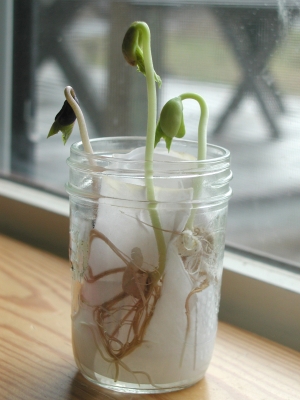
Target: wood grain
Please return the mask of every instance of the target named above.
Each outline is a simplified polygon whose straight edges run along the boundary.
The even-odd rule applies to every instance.
[[[220,323],[213,359],[205,378],[200,383],[183,391],[165,394],[145,395],[120,394],[101,389],[85,380],[78,371],[73,358],[70,333],[70,275],[68,262],[55,256],[0,235],[0,400],[80,399],[87,400],[98,399],[103,400],[120,399],[133,400],[137,399],[168,400],[226,400],[232,399],[241,400],[245,399],[266,400],[300,399],[300,353],[289,349],[224,323]]]

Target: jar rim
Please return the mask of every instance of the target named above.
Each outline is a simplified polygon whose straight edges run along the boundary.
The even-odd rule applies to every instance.
[[[199,166],[207,164],[211,165],[226,162],[230,162],[230,151],[223,147],[213,144],[207,143],[208,152],[215,153],[214,157],[207,158],[204,160],[199,160],[195,157],[194,159],[168,160],[160,161],[154,160],[153,163],[156,164],[164,163],[166,165],[174,165],[179,163],[186,166],[191,165],[195,165],[195,161]],[[84,151],[82,141],[79,141],[72,144],[70,149],[71,155],[83,157],[87,157],[90,161],[92,159],[96,161],[111,161],[126,162],[128,166],[144,160],[133,160],[123,157],[122,154],[127,154],[127,152],[122,153],[118,152],[108,154],[108,152],[103,150],[102,152],[96,151],[92,154],[87,153]],[[127,143],[140,142],[142,148],[146,143],[146,138],[139,136],[117,136],[115,137],[107,137],[95,138],[90,140],[92,147],[97,143],[109,143],[113,146],[114,142],[118,143],[122,142]],[[174,138],[172,143],[174,147],[178,146],[191,148],[191,145],[196,150],[198,149],[198,145],[197,141]],[[165,144],[162,142],[157,145],[157,148],[165,149]],[[118,157],[114,157],[114,153],[118,155]],[[136,147],[137,146],[133,146],[132,149]]]
[[[145,180],[149,178],[149,170],[146,171],[147,165],[144,159],[144,149],[146,142],[146,137],[126,136],[122,137],[105,137],[91,140],[95,153],[91,154],[84,151],[82,142],[74,143],[71,148],[71,155],[67,161],[70,168],[69,181],[67,191],[70,195],[88,198],[99,198],[99,194],[95,188],[100,184],[111,179],[132,185],[145,186]],[[177,139],[172,144],[173,151],[168,152],[163,141],[159,146],[161,150],[155,153],[156,159],[150,164],[150,178],[155,187],[174,189],[188,189],[203,182],[203,193],[199,204],[205,202],[209,199],[209,203],[220,202],[220,197],[224,200],[231,196],[229,185],[232,175],[230,168],[230,152],[226,149],[216,145],[208,144],[207,149],[208,158],[204,160],[197,160],[198,146],[196,141]],[[124,189],[119,192],[117,196],[123,196]]]

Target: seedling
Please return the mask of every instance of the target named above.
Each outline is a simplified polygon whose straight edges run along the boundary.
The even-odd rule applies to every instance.
[[[163,289],[168,247],[165,241],[164,231],[157,208],[153,178],[155,171],[153,171],[155,146],[163,139],[169,152],[174,138],[182,138],[185,134],[183,107],[183,100],[190,99],[197,101],[201,112],[198,129],[198,161],[204,161],[206,157],[206,137],[208,114],[206,103],[201,96],[193,93],[185,93],[168,101],[162,109],[157,122],[156,84],[161,85],[161,80],[154,70],[151,53],[149,26],[144,22],[134,22],[129,28],[123,40],[122,49],[125,60],[132,66],[136,66],[138,71],[144,74],[146,78],[148,101],[148,113],[144,167],[144,181],[149,214],[158,252],[158,265],[145,270],[143,255],[139,246],[133,246],[130,255],[122,253],[118,248],[118,244],[95,228],[91,230],[88,247],[90,252],[94,240],[99,240],[117,256],[123,265],[95,274],[89,264],[83,271],[83,285],[91,285],[113,275],[122,274],[122,290],[116,295],[102,303],[92,306],[81,291],[79,295],[80,304],[93,309],[93,316],[97,330],[97,334],[92,326],[88,325],[92,332],[98,350],[103,360],[115,365],[114,380],[118,380],[120,367],[133,375],[144,374],[149,382],[155,386],[150,376],[144,372],[131,370],[122,360],[143,344],[144,338]],[[190,298],[209,286],[208,274],[199,269],[200,258],[211,260],[215,257],[214,241],[212,236],[207,230],[194,227],[195,209],[191,209],[184,229],[180,232],[171,232],[177,238],[175,242],[177,254],[189,276],[192,287],[183,304],[186,316],[185,340],[188,336],[190,328]],[[93,153],[84,118],[73,88],[67,86],[65,90],[66,100],[61,110],[57,115],[48,135],[49,137],[61,131],[63,135],[63,141],[65,144],[71,134],[76,117],[77,118],[84,151],[89,154]],[[198,199],[202,189],[202,178],[193,179],[193,200]],[[184,356],[185,344],[181,351],[181,364]]]

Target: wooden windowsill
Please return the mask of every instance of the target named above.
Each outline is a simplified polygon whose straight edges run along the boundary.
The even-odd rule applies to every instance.
[[[101,389],[85,380],[78,371],[72,355],[70,320],[70,275],[68,262],[61,258],[0,235],[0,307],[1,311],[0,324],[0,387],[1,399],[19,400],[50,399],[77,399],[86,400],[99,399],[103,400],[112,399],[202,400],[253,399],[300,399],[300,353],[230,325],[220,322],[213,358],[205,378],[193,387],[182,391],[166,394],[146,395],[120,394]]]

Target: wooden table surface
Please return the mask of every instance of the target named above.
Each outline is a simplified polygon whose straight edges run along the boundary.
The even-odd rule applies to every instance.
[[[70,332],[70,274],[68,262],[53,255],[0,235],[0,399],[19,400],[102,399],[120,399],[133,400],[137,399],[168,400],[223,400],[232,399],[241,400],[245,399],[266,400],[300,399],[300,353],[224,323],[220,323],[213,358],[205,378],[201,382],[186,390],[166,394],[144,395],[120,394],[101,389],[85,380],[78,371],[73,359]]]

